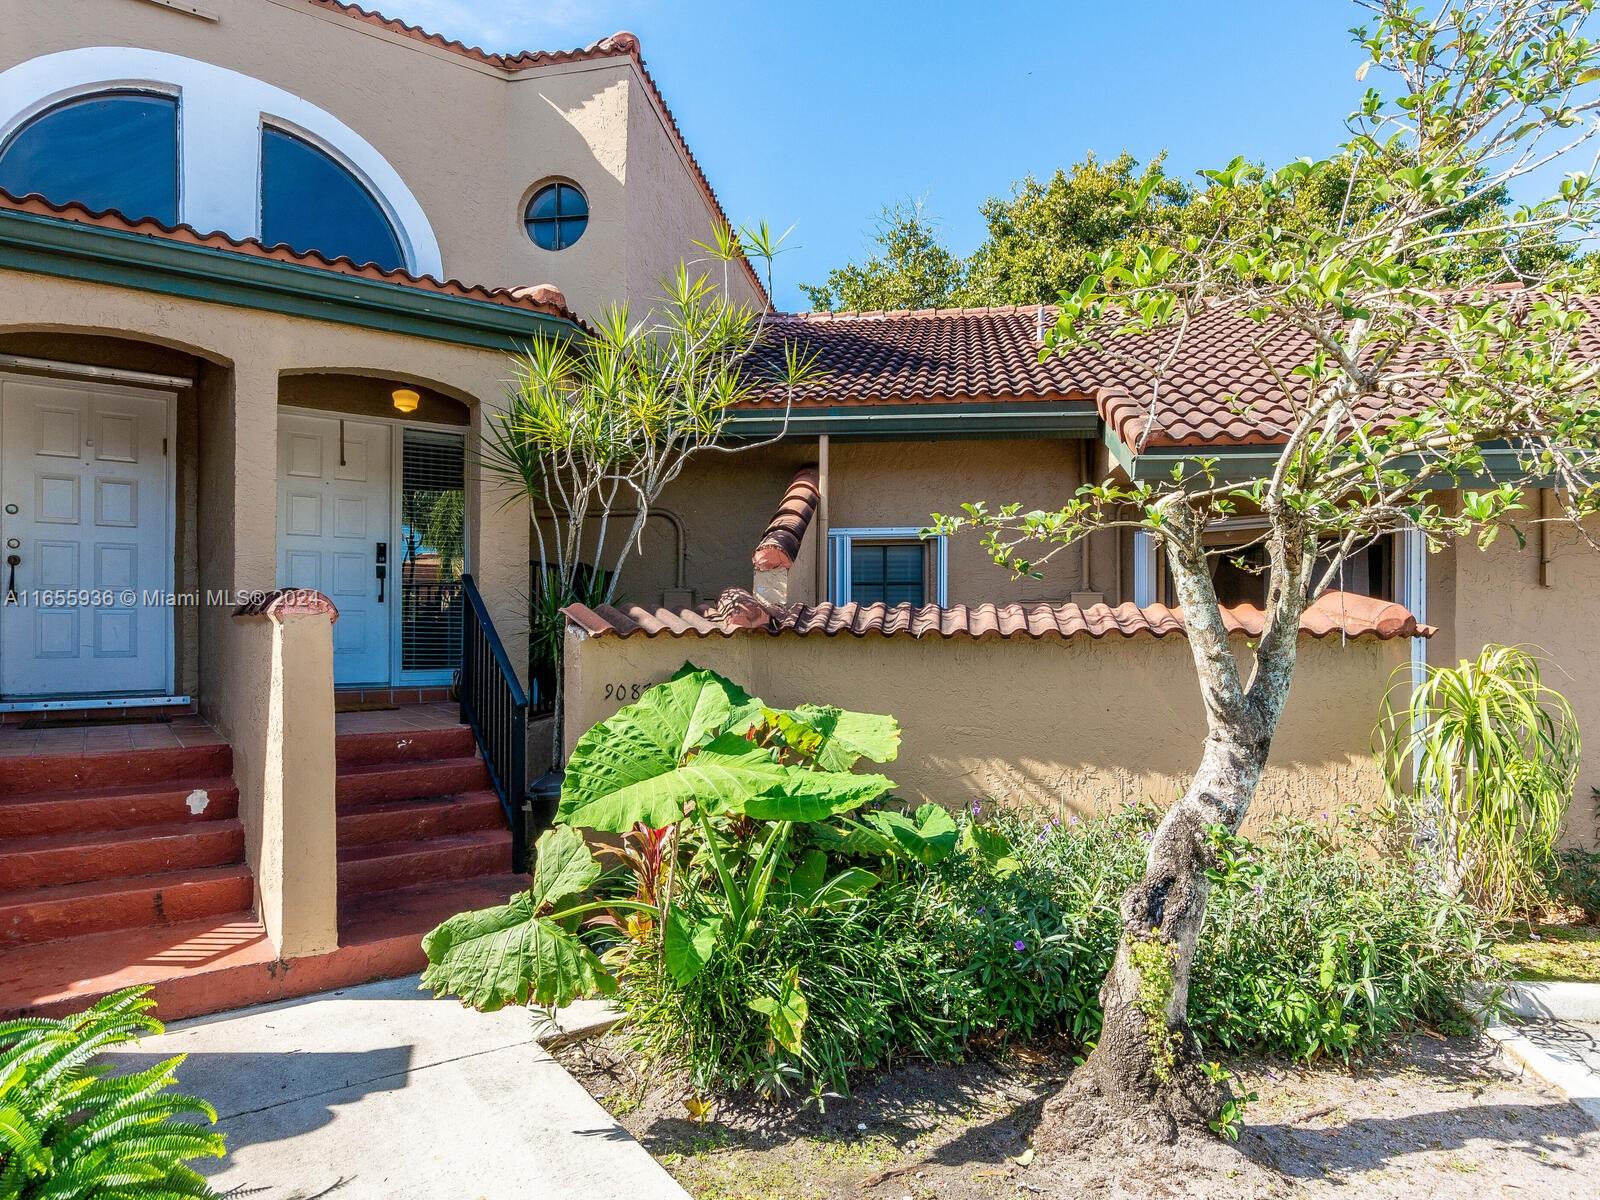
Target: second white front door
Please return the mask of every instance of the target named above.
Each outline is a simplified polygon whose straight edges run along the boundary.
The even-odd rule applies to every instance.
[[[391,428],[383,423],[279,412],[278,573],[279,586],[316,589],[331,597],[340,614],[333,628],[335,685],[342,686],[385,684],[390,680],[393,588],[391,546]]]

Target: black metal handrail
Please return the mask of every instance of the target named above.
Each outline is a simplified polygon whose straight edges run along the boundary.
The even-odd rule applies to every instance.
[[[513,834],[513,871],[526,870],[530,816],[526,787],[526,744],[529,703],[471,574],[462,574],[461,581],[466,602],[463,608],[461,665],[459,687],[461,721],[471,727]]]

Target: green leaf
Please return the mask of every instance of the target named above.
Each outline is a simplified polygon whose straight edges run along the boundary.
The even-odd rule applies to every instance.
[[[589,746],[584,773],[576,784],[569,764],[557,821],[606,832],[623,833],[640,821],[654,829],[680,821],[691,802],[713,812],[742,810],[747,800],[786,781],[790,769],[778,763],[770,751],[755,746],[736,734],[724,733],[680,764],[670,764],[662,757],[629,756],[639,745],[624,739]]]
[[[533,893],[522,893],[504,905],[462,913],[443,922],[423,938],[423,949],[430,962],[420,981],[436,995],[455,994],[466,1004],[483,1011],[494,1011],[508,1005],[535,1004],[560,1007],[580,997],[614,994],[617,983],[591,951],[577,937],[546,918],[535,916]]]
[[[585,891],[601,875],[601,868],[578,831],[570,826],[557,826],[546,831],[538,839],[535,850],[535,866],[531,891],[534,911],[542,911],[564,897]]]
[[[809,1013],[808,1004],[798,985],[798,966],[792,967],[783,979],[778,997],[758,996],[748,1002],[751,1009],[768,1017],[768,1030],[776,1042],[791,1053],[800,1054],[804,1029]]]
[[[808,850],[802,855],[801,860],[791,871],[788,882],[789,890],[803,901],[809,902],[823,886],[826,877],[827,855],[822,850],[813,848]]]
[[[681,820],[685,806],[702,786],[709,788],[707,799],[728,800],[761,791],[782,777],[772,757],[734,736],[730,745],[727,731],[756,719],[761,704],[724,677],[686,665],[675,678],[648,690],[641,699],[594,726],[580,738],[567,765],[557,817],[558,823],[621,833],[639,821],[656,828]]]
[[[901,851],[925,865],[932,865],[949,856],[956,848],[958,832],[954,819],[940,805],[926,804],[918,809],[913,817],[890,811],[874,812],[866,815],[867,822],[892,839]]]
[[[1010,841],[999,830],[971,821],[963,828],[960,845],[965,850],[978,855],[990,863],[1002,874],[1008,874],[1020,869],[1021,864],[1015,855],[1015,850]]]
[[[897,757],[901,736],[900,728],[895,718],[889,715],[853,712],[834,707],[808,704],[776,715],[786,717],[796,725],[812,733],[815,740],[804,750],[820,769],[831,771],[848,771],[861,757],[879,763],[891,761]],[[785,731],[786,742],[790,735]]]
[[[702,971],[712,956],[723,922],[721,917],[693,921],[679,908],[672,908],[668,913],[665,924],[663,949],[668,970],[680,986],[686,986]]]
[[[882,795],[894,786],[892,781],[880,775],[858,775],[853,773],[812,771],[801,768],[784,768],[786,775],[764,791],[730,808],[754,819],[802,822],[815,822],[852,810]]]
[[[840,872],[827,881],[815,894],[811,901],[812,907],[827,907],[845,900],[860,898],[882,881],[878,875],[865,869],[852,867]]]

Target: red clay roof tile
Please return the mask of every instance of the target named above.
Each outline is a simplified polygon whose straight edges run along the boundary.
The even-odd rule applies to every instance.
[[[413,275],[402,270],[386,270],[373,264],[358,264],[348,257],[329,258],[317,252],[298,252],[283,244],[268,246],[257,238],[236,238],[221,232],[203,233],[188,224],[167,225],[152,218],[131,219],[114,210],[96,211],[78,203],[56,204],[35,193],[18,198],[0,188],[0,211],[13,211],[231,252],[252,257],[290,263],[362,278],[557,316],[581,325],[579,318],[567,307],[560,289],[547,284],[507,289],[492,289],[455,280]]]
[[[791,568],[820,501],[818,468],[815,464],[800,468],[792,479],[752,556],[753,567],[761,572]]]
[[[688,610],[652,609],[633,604],[586,606],[577,603],[563,610],[570,623],[592,636],[701,637],[755,633],[804,636],[871,635],[973,639],[1060,639],[1183,635],[1182,609],[1164,606],[1032,604],[927,607],[844,604],[769,606],[742,589],[728,589],[716,601]],[[1301,634],[1321,639],[1331,637],[1388,639],[1432,636],[1432,627],[1420,625],[1402,605],[1366,596],[1334,591],[1322,595],[1301,618]],[[1252,605],[1242,605],[1222,610],[1229,633],[1258,638],[1264,629],[1264,613]]]

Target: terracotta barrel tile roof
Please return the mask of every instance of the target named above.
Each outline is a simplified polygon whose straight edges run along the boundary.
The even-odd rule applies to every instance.
[[[1184,635],[1182,609],[1165,606],[1038,604],[924,606],[871,604],[769,606],[743,589],[729,589],[717,601],[688,610],[652,609],[633,604],[588,606],[577,604],[563,610],[570,622],[591,636],[702,637],[758,633],[773,636],[892,636],[987,639],[1060,639]],[[1313,637],[1377,638],[1428,637],[1434,632],[1399,604],[1350,593],[1327,592],[1302,616],[1301,633]],[[1223,617],[1231,633],[1258,638],[1264,629],[1263,612],[1251,605],[1224,609]]]
[[[818,466],[813,464],[801,468],[792,479],[752,556],[752,563],[756,570],[767,571],[791,568],[820,501]]]
[[[830,404],[957,400],[1090,400],[1073,367],[1057,356],[1039,362],[1040,307],[920,310],[893,312],[779,314],[770,324],[757,364],[775,375],[786,345],[794,345],[803,357],[813,355],[826,378],[796,394],[796,404]],[[784,399],[776,387],[764,399],[768,403]],[[1054,320],[1047,312],[1046,327]]]
[[[167,225],[152,218],[131,219],[114,210],[97,211],[77,203],[56,204],[35,193],[20,198],[0,188],[0,209],[151,237],[334,272],[340,274],[551,315],[581,324],[579,318],[566,306],[564,295],[554,285],[544,284],[507,289],[493,289],[454,280],[415,275],[402,270],[386,270],[373,264],[358,264],[348,257],[331,258],[314,251],[298,252],[283,244],[269,246],[256,238],[236,238],[221,232],[203,233],[188,224]]]

